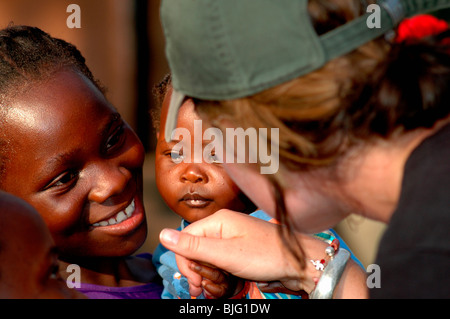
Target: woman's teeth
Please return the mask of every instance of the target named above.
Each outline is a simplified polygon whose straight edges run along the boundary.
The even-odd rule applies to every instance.
[[[92,226],[96,227],[107,226],[117,224],[122,222],[130,217],[133,213],[135,209],[135,203],[134,198],[133,200],[129,206],[125,208],[125,210],[119,212],[114,216],[112,217],[107,220],[105,220],[92,224]]]

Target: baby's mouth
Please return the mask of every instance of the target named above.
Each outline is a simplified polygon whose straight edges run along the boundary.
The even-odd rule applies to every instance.
[[[124,210],[120,211],[116,214],[114,216],[110,217],[107,219],[92,224],[93,227],[100,227],[113,225],[118,224],[126,220],[131,217],[135,210],[135,200],[133,199],[129,206],[127,206]]]
[[[180,201],[185,203],[188,206],[192,208],[202,208],[207,206],[213,201],[210,199],[208,199],[202,196],[197,193],[187,193],[182,197]]]

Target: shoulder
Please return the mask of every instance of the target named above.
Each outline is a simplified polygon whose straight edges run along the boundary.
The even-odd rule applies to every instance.
[[[411,155],[405,166],[401,193],[398,205],[381,240],[376,260],[376,264],[380,266],[383,283],[382,288],[371,291],[371,296],[384,298],[395,297],[424,297],[448,295],[448,291],[441,291],[450,285],[450,279],[442,275],[450,268],[450,247],[448,243],[448,232],[450,228],[450,198],[448,194],[450,187],[450,125],[448,125],[421,143]]]
[[[450,184],[450,124],[437,133],[427,139],[412,153],[405,166],[404,174],[399,202],[396,210],[393,214],[384,237],[392,245],[402,247],[449,247],[446,243],[450,226],[450,198],[449,194]]]

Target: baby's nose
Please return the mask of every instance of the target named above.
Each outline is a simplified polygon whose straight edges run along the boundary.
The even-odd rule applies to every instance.
[[[181,181],[183,182],[200,183],[204,183],[208,181],[207,175],[200,169],[194,165],[190,165],[184,172],[181,176]]]

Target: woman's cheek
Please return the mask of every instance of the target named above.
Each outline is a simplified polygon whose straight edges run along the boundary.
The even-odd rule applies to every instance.
[[[244,164],[234,163],[223,163],[224,167],[227,173],[235,183],[255,204],[258,208],[263,210],[268,214],[275,218],[276,212],[276,205],[270,182],[265,176]]]

